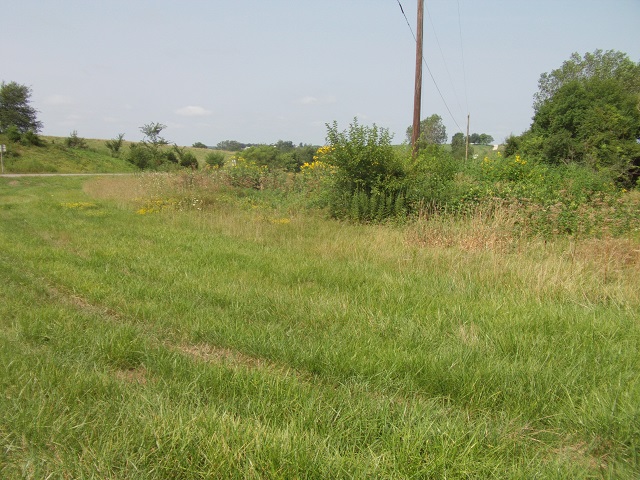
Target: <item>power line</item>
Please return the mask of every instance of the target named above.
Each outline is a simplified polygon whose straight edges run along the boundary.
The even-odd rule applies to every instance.
[[[459,125],[451,111],[434,77],[426,60],[423,55],[422,59],[433,82],[436,89],[446,108],[453,121],[457,127],[460,133],[463,133],[462,129]],[[416,36],[405,13],[402,5],[400,0],[396,0],[399,6],[414,39],[414,41],[417,41]]]
[[[439,51],[440,51],[444,66],[457,103],[459,108],[461,112],[465,112],[464,111],[461,106],[459,98],[445,57],[438,37],[437,32],[428,8],[426,8],[428,17],[430,22]]]
[[[466,104],[467,108],[467,112],[469,112],[469,106],[467,88],[466,72],[464,55],[463,42],[462,29],[460,9],[460,4],[459,0],[457,0],[458,12],[458,19],[460,38],[460,44],[462,61],[463,77],[464,88]]]

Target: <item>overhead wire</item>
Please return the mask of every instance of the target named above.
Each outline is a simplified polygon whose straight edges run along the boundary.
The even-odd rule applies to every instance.
[[[428,8],[425,4],[425,9],[434,34],[435,39],[442,58],[443,62],[449,81],[452,88],[455,99],[459,108],[461,112],[464,112],[461,105],[450,71],[439,40],[436,29]]]
[[[422,60],[427,69],[428,72],[440,97],[444,104],[451,118],[457,127],[460,132],[463,133],[463,131],[456,120],[443,95],[423,54]],[[413,30],[402,5],[400,0],[396,0],[414,39],[417,42],[416,34]]]
[[[467,89],[467,84],[465,62],[464,54],[462,28],[460,8],[460,4],[459,0],[457,0],[458,12],[458,21],[460,37],[460,45],[462,62],[463,80],[467,112],[469,112],[469,105]]]

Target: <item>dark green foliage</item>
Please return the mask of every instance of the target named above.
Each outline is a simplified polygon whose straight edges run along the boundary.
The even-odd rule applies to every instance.
[[[14,143],[18,143],[21,141],[22,135],[18,128],[14,125],[10,125],[6,130],[6,134],[9,141]]]
[[[576,54],[559,69],[542,75],[539,83],[540,89],[535,98],[535,114],[531,128],[520,137],[511,137],[507,150],[507,155],[519,153],[531,158],[539,156],[545,161],[556,164],[577,163],[586,165],[597,171],[604,171],[622,185],[633,186],[640,173],[640,112],[638,101],[640,94],[640,65],[633,62],[623,53],[610,51],[604,53],[599,50],[591,54],[586,54],[583,58]]]
[[[140,143],[131,143],[129,153],[126,160],[135,166],[143,170],[150,167],[153,159],[150,150]]]
[[[211,167],[218,168],[222,168],[225,163],[225,155],[221,152],[209,152],[205,158],[205,163]]]
[[[180,160],[179,156],[173,151],[168,151],[164,153],[164,155],[167,161],[168,162],[172,164],[179,164]]]
[[[43,142],[34,130],[28,130],[22,134],[20,139],[20,143],[25,146],[42,146]]]
[[[464,159],[468,155],[469,157],[473,156],[473,148],[470,144],[467,150],[467,144],[465,136],[459,132],[452,137],[451,148],[451,153],[454,158],[460,159]]]
[[[127,160],[134,165],[141,169],[153,169],[164,168],[172,164],[177,163],[181,160],[176,153],[163,149],[169,142],[159,134],[166,128],[165,124],[151,123],[143,125],[140,129],[144,136],[143,140],[139,143],[130,145],[130,150]]]
[[[330,207],[332,214],[337,218],[350,217],[360,220],[380,221],[392,214],[396,196],[403,194],[403,179],[405,174],[401,160],[391,146],[391,136],[385,128],[361,126],[355,118],[348,130],[340,132],[336,122],[328,126],[327,138],[331,153],[324,156],[323,160],[338,168],[333,179],[333,190],[331,194]]]
[[[203,143],[201,142],[196,142],[192,145],[194,149],[195,148],[201,148],[205,149],[209,147]]]
[[[447,139],[446,129],[443,122],[442,117],[436,114],[434,114],[420,121],[420,135],[418,141],[418,148],[422,149],[429,145],[446,143]],[[411,141],[413,132],[413,126],[409,126],[407,129],[407,138],[409,142]]]
[[[298,168],[306,163],[310,163],[313,162],[313,158],[317,150],[316,146],[304,144],[300,144],[293,150],[293,154],[296,163],[299,167]]]
[[[456,174],[463,166],[460,158],[456,159],[440,145],[431,145],[420,151],[417,158],[409,163],[405,185],[406,197],[412,210],[418,210],[426,206],[438,210],[443,209],[455,202],[455,196],[454,179]]]
[[[242,156],[247,160],[257,165],[266,167],[270,170],[284,170],[290,172],[297,172],[303,164],[312,162],[316,148],[309,145],[301,145],[297,147],[290,141],[280,141],[273,145],[254,145],[247,148],[242,152]]]
[[[627,54],[617,51],[607,51],[597,50],[592,53],[586,53],[583,58],[577,53],[573,53],[570,59],[564,62],[561,67],[550,72],[541,74],[538,84],[539,90],[534,96],[534,109],[536,113],[545,103],[551,100],[554,96],[564,85],[576,81],[581,82],[592,79],[603,80],[614,79],[622,85],[625,91],[640,93],[640,80],[639,65],[630,60]]]
[[[239,151],[246,147],[246,144],[244,144],[234,140],[225,140],[218,143],[216,148],[221,149],[219,150],[234,151]]]
[[[180,166],[189,168],[196,169],[198,168],[198,163],[197,159],[194,154],[188,151],[187,150],[181,157],[179,162]]]
[[[469,140],[471,144],[487,145],[491,144],[494,140],[492,136],[487,134],[482,134],[474,133],[469,136]]]
[[[197,159],[193,153],[187,150],[183,146],[182,148],[175,145],[173,147],[173,151],[167,152],[167,158],[170,162],[174,163],[178,163],[180,166],[188,168],[197,169],[198,167],[198,163]]]
[[[12,125],[7,128],[5,133],[9,142],[18,143],[24,146],[43,146],[43,142],[36,132],[32,130],[28,130],[22,133],[15,125]]]
[[[65,139],[65,146],[69,148],[84,149],[88,148],[87,144],[84,138],[78,136],[77,132],[75,129],[70,135],[70,136]]]
[[[621,182],[629,184],[631,179],[638,175],[637,170],[640,165],[640,147],[637,141],[640,136],[640,111],[637,107],[638,102],[636,94],[625,91],[621,83],[613,79],[591,79],[587,81],[572,81],[562,86],[555,94],[553,99],[543,104],[535,115],[531,130],[531,135],[542,137],[544,141],[542,153],[550,162],[575,162],[587,164],[596,169],[610,169]]]
[[[522,137],[511,134],[505,141],[505,148],[504,152],[506,157],[512,156],[516,154],[520,151],[522,142]]]
[[[382,222],[388,219],[393,218],[400,219],[405,217],[407,213],[406,206],[404,200],[404,194],[401,192],[395,194],[391,193],[387,194],[383,192],[379,193],[374,193],[369,195],[362,191],[356,191],[350,198],[350,205],[348,211],[345,216],[357,222]]]
[[[22,135],[31,130],[36,135],[42,128],[42,122],[37,120],[37,111],[30,105],[31,89],[25,85],[21,85],[15,82],[6,83],[2,82],[0,85],[0,133],[6,132],[9,127],[14,126]]]

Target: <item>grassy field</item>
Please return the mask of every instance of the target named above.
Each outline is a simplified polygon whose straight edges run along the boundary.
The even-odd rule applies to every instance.
[[[197,191],[184,177],[148,174],[128,177],[72,178],[0,178],[0,448],[0,478],[421,478],[636,478],[640,477],[640,249],[636,238],[503,242],[498,226],[482,219],[398,226],[354,225],[331,221],[301,208],[277,208],[264,191],[241,196],[222,186]]]

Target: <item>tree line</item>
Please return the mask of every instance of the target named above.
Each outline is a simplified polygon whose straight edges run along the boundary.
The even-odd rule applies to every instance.
[[[551,164],[577,164],[589,166],[595,171],[612,176],[616,182],[627,187],[634,186],[640,177],[640,65],[621,52],[596,50],[583,56],[575,53],[558,68],[540,76],[538,90],[534,96],[534,117],[529,129],[519,135],[511,135],[506,140],[506,157],[519,155]],[[38,135],[44,125],[37,118],[37,112],[30,104],[31,88],[14,82],[3,82],[0,86],[0,132],[8,136],[8,140],[36,146],[40,141]],[[232,139],[217,143],[216,149],[231,151],[244,151],[243,156],[270,167],[295,171],[313,158],[314,147],[281,140],[273,145],[245,144]],[[195,166],[193,154],[175,145],[169,149],[163,148],[169,144],[160,134],[166,126],[159,123],[151,123],[140,127],[144,137],[142,141],[131,145],[127,160],[141,168],[156,168],[168,162],[186,166]],[[446,130],[440,116],[435,114],[421,121],[418,148],[423,149],[433,145],[444,145],[447,141]],[[451,154],[455,157],[463,156],[467,146],[463,133],[456,133],[451,139]],[[490,144],[494,139],[488,134],[473,133],[468,139],[470,144]],[[107,146],[114,155],[122,155],[122,133],[116,138],[108,141]],[[75,131],[70,138],[68,146],[75,147],[83,145]],[[412,126],[407,129],[407,139],[411,138]],[[196,146],[207,147],[199,141]]]

